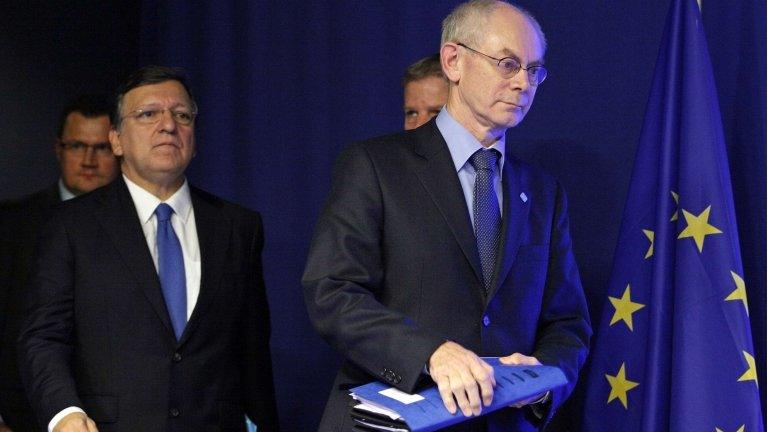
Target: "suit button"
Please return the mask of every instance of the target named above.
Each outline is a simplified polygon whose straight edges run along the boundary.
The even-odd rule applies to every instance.
[[[176,408],[171,408],[169,411],[170,416],[176,418],[174,417],[178,417],[180,415],[180,411]]]
[[[487,314],[486,316],[485,314],[482,321],[484,326],[487,327],[490,325],[491,321]]]
[[[179,353],[177,352],[173,354],[172,360],[177,363],[181,361],[182,359],[182,355]]]

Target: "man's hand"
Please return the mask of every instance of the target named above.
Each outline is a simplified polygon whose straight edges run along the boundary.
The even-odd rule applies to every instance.
[[[53,432],[99,432],[94,421],[81,412],[74,412],[65,416],[57,423],[53,429]]]
[[[474,353],[451,341],[446,341],[430,357],[428,366],[430,375],[437,385],[446,409],[452,414],[456,414],[457,406],[465,416],[480,415],[482,410],[481,399],[483,405],[489,406],[493,397],[493,388],[496,384],[492,366],[481,359]]]
[[[0,423],[0,432],[13,432],[12,429],[5,424],[4,423]]]
[[[512,355],[500,358],[500,362],[503,364],[514,365],[542,365],[535,357],[529,356],[524,355],[519,353],[513,353]],[[519,408],[541,400],[547,393],[543,393],[533,397],[529,399],[524,400],[510,406],[517,408]]]

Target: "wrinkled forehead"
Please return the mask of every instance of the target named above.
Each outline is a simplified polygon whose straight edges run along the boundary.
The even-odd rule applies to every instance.
[[[178,106],[183,106],[192,107],[192,102],[189,95],[184,87],[179,81],[173,80],[169,80],[158,83],[147,84],[136,87],[126,92],[123,98],[123,105],[128,108],[147,105],[159,105],[171,107]]]

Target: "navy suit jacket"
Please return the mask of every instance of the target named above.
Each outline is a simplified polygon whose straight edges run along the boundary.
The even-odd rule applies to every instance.
[[[180,340],[175,339],[157,276],[132,199],[121,176],[115,182],[63,204],[41,233],[30,286],[28,316],[19,340],[20,363],[25,386],[40,423],[45,426],[56,413],[69,406],[81,406],[102,431],[244,431],[246,413],[264,432],[278,429],[269,348],[269,313],[261,269],[262,227],[259,215],[194,188],[190,188],[201,254],[201,284],[197,304]]]
[[[377,379],[411,393],[425,377],[422,370],[437,346],[450,339],[482,356],[503,356],[518,352],[538,358],[542,363],[562,368],[570,382],[567,387],[554,392],[541,420],[526,409],[507,409],[461,426],[455,430],[532,430],[543,425],[571,392],[587,353],[591,332],[585,300],[571,246],[564,189],[552,178],[509,156],[503,168],[503,231],[492,291],[484,293],[479,255],[466,203],[447,145],[433,120],[416,130],[354,144],[342,153],[335,168],[331,192],[316,228],[303,279],[306,302],[311,320],[322,336],[346,359],[336,379],[320,428],[324,431],[350,430],[348,388]]]

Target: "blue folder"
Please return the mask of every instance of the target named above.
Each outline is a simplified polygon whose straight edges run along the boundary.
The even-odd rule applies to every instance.
[[[460,411],[453,415],[447,411],[436,386],[429,387],[413,396],[400,392],[381,382],[377,381],[351,389],[351,393],[358,401],[393,411],[401,418],[394,420],[386,416],[357,408],[353,409],[353,418],[357,424],[376,430],[395,431],[428,432],[433,431],[474,418],[463,416]],[[490,406],[484,406],[481,416],[567,384],[567,379],[559,368],[551,366],[514,366],[501,364],[497,358],[484,358],[486,362],[493,366],[496,383],[493,400]]]

